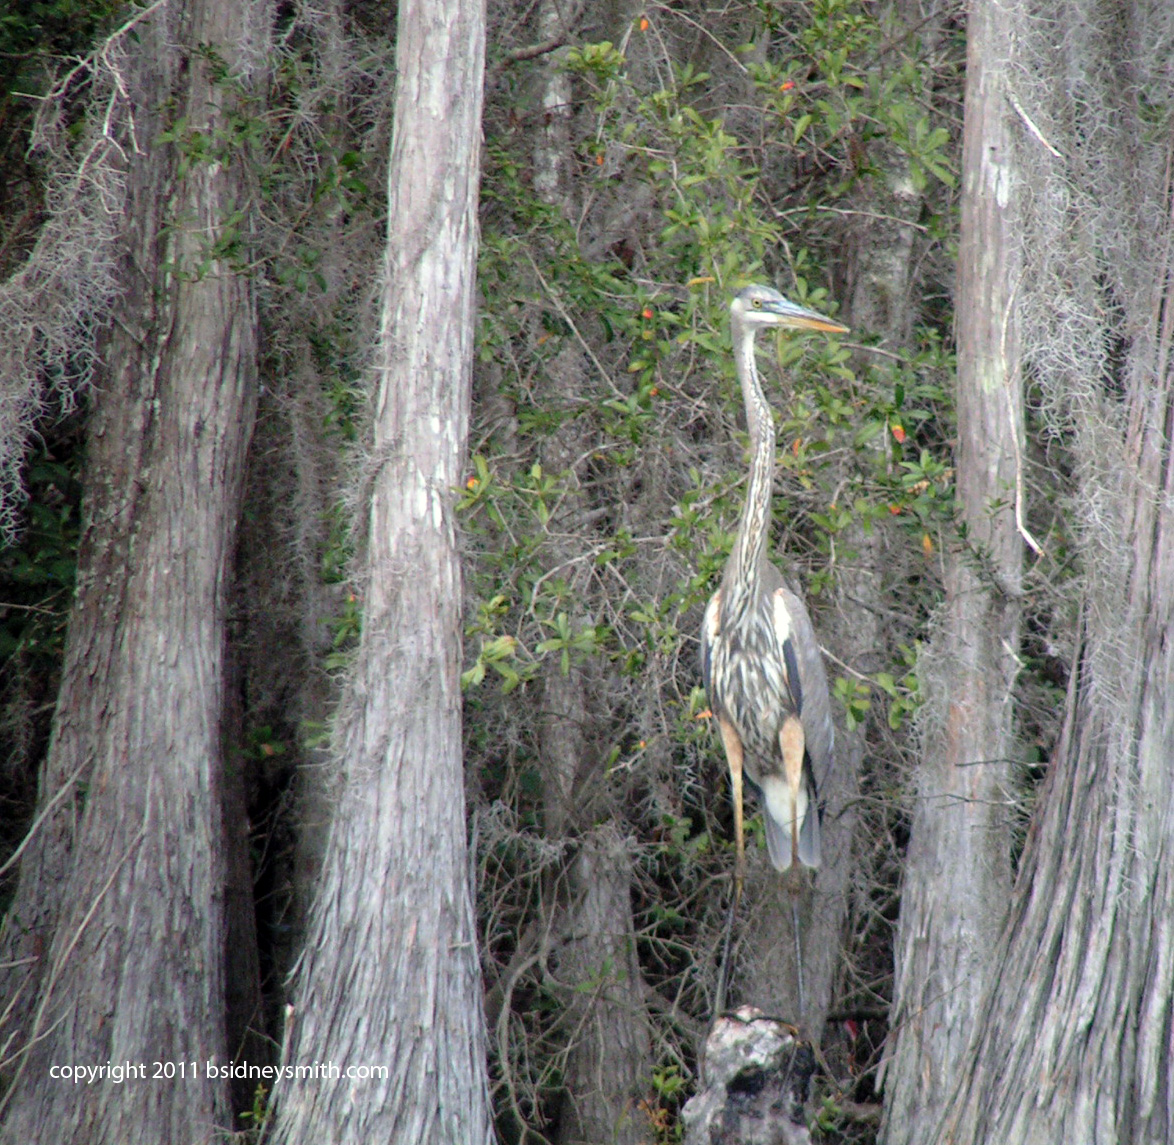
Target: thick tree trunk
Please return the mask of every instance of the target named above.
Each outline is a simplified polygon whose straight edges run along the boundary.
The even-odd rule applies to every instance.
[[[128,103],[117,108],[128,162],[123,302],[105,350],[106,367],[90,424],[85,524],[65,664],[40,802],[43,816],[25,853],[20,887],[4,929],[11,1009],[5,1037],[11,1079],[2,1139],[92,1142],[210,1141],[228,1126],[227,1085],[206,1075],[205,1063],[225,1061],[222,780],[225,587],[254,400],[255,316],[249,283],[208,253],[244,200],[238,169],[229,161],[180,163],[179,147],[159,143],[165,111],[208,139],[227,129],[232,93],[193,46],[210,44],[231,66],[253,35],[238,6],[223,0],[190,0],[159,11],[111,48],[107,58],[120,73]],[[147,1076],[75,1085],[49,1082],[51,1065],[143,1064]],[[164,1080],[150,1078],[156,1061],[172,1071]]]
[[[927,698],[922,756],[902,898],[883,1139],[890,1145],[918,1142],[941,1113],[977,1019],[979,1003],[1010,893],[1009,758],[1014,755],[1011,690],[1016,676],[1023,542],[1016,521],[1022,484],[1022,409],[1016,293],[1021,265],[1015,238],[1015,177],[1007,95],[1010,18],[1005,4],[978,0],[970,14],[958,285],[957,486],[964,537],[947,557],[945,607],[940,629],[920,669]]]
[[[1129,562],[1124,576],[1108,578],[1095,569],[1084,611],[1084,635],[1072,675],[1064,731],[1040,799],[1040,814],[1030,830],[1008,929],[999,948],[991,992],[979,1016],[975,1049],[936,1139],[953,1145],[997,1141],[1012,1145],[1056,1141],[1159,1143],[1174,1140],[1174,1067],[1170,1050],[1174,1016],[1174,877],[1170,874],[1174,811],[1174,707],[1169,703],[1174,676],[1174,470],[1170,462],[1169,429],[1174,412],[1173,338],[1168,328],[1144,332],[1133,364],[1127,435],[1120,450],[1123,497],[1117,529]],[[1170,263],[1158,269],[1152,315],[1171,314]]]
[[[1038,379],[1074,450],[1083,588],[1082,613],[1062,731],[1026,842],[1010,913],[959,1087],[932,1142],[1022,1144],[1060,1141],[1150,1145],[1174,1140],[1174,883],[1170,853],[1174,839],[1174,593],[1174,468],[1170,451],[1174,409],[1173,183],[1169,127],[1150,132],[1151,92],[1171,99],[1170,44],[1174,26],[1169,6],[1074,0],[1042,20],[1038,9],[1014,13],[1022,127],[1017,143],[1032,196],[1023,239],[1028,258],[1025,289]]]
[[[389,230],[383,298],[371,497],[368,510],[364,633],[340,719],[344,785],[331,834],[287,1038],[287,1062],[292,1068],[330,1059],[345,1072],[342,1084],[287,1083],[278,1091],[276,1141],[401,1142],[416,1145],[491,1140],[481,994],[467,859],[459,677],[461,650],[461,581],[453,515],[453,494],[464,458],[469,409],[485,7],[458,1],[409,0],[398,7],[398,76],[389,177]],[[345,1070],[388,1069],[365,1083]]]
[[[1125,741],[1097,695],[1098,679],[1087,647],[1076,675],[1065,731],[1043,794],[1043,814],[1030,833],[1009,929],[998,951],[994,989],[977,1020],[977,1046],[966,1064],[961,1088],[946,1112],[934,1142],[967,1145],[996,1141],[1010,1145],[1071,1141],[1162,1145],[1174,1139],[1170,1032],[1174,1021],[1174,884],[1170,872],[1171,810],[1174,806],[1174,782],[1169,764],[1174,748],[1174,719],[1168,699],[1174,680],[1174,624],[1169,591],[1152,592],[1174,579],[1174,518],[1147,505],[1138,516],[1151,518],[1155,529],[1145,538],[1138,534],[1137,603],[1147,598],[1153,612],[1129,609],[1143,671],[1135,682],[1135,740]],[[1174,493],[1169,472],[1160,478],[1164,499]],[[1153,422],[1147,428],[1148,452],[1161,433]],[[1165,376],[1166,418],[1174,380]]]

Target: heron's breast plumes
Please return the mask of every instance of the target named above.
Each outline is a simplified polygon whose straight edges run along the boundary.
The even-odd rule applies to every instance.
[[[786,648],[791,632],[790,621],[784,605],[776,595],[757,594],[751,599],[741,602],[732,595],[706,616],[709,660],[708,680],[710,705],[733,723],[747,752],[762,761],[773,760],[778,756],[779,733],[786,716],[799,714],[799,681],[791,679]]]

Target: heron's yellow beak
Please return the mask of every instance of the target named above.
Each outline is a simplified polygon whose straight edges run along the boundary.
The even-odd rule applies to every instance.
[[[782,325],[791,327],[809,329],[833,333],[849,333],[849,328],[830,319],[825,317],[811,316],[813,317],[796,318],[786,321]]]
[[[764,310],[776,318],[776,324],[781,327],[807,329],[833,333],[847,333],[849,328],[830,318],[786,300],[764,303]]]

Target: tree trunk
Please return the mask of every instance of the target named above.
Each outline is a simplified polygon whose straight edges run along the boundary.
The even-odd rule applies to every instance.
[[[1171,1030],[1174,1026],[1174,882],[1170,869],[1174,788],[1174,712],[1168,700],[1174,681],[1174,487],[1168,436],[1174,409],[1171,330],[1147,330],[1133,364],[1127,435],[1122,443],[1123,487],[1129,490],[1115,533],[1126,547],[1128,567],[1122,579],[1094,575],[1084,611],[1084,636],[1071,679],[1065,725],[1028,839],[1007,931],[997,952],[992,989],[978,1019],[975,1048],[936,1140],[953,1143],[1070,1141],[1156,1143],[1174,1140]],[[1153,315],[1172,313],[1169,263],[1159,268]]]
[[[603,700],[608,685],[593,687],[592,671],[575,665],[564,675],[557,655],[544,665],[539,743],[542,762],[546,835],[552,841],[569,843],[570,863],[546,907],[556,918],[557,963],[551,974],[566,990],[560,1024],[565,1042],[562,1103],[553,1139],[557,1145],[638,1145],[647,1138],[648,1118],[637,1108],[651,1073],[651,1045],[631,902],[633,845],[611,821],[624,810],[616,805],[616,784],[609,779],[599,747],[600,731],[615,718]],[[562,51],[549,56],[540,70],[538,89],[544,115],[534,148],[534,190],[539,198],[574,219],[571,134],[572,84]],[[572,419],[553,434],[543,454],[543,469],[566,476],[572,488],[553,524],[554,531],[573,535],[588,504],[577,469],[599,444],[581,419]],[[577,344],[556,355],[546,374],[567,407],[590,399],[585,358]],[[544,0],[537,13],[537,41],[546,42],[567,34],[577,9],[553,0]],[[552,555],[554,563],[574,556],[572,546],[558,546]],[[571,616],[576,628],[588,621],[587,606]]]
[[[556,1140],[564,1145],[593,1145],[604,1140],[612,1145],[640,1145],[648,1140],[650,1125],[639,1103],[650,1087],[651,1046],[631,909],[632,845],[610,822],[592,830],[581,842],[567,878],[572,901],[562,920],[563,941],[553,976],[573,990],[565,1019],[570,1033],[565,1072],[567,1091]]]
[[[1015,11],[1017,95],[1025,114],[1017,140],[1031,197],[1022,240],[1027,257],[1025,293],[1039,384],[1074,453],[1083,597],[1063,729],[1030,827],[1010,911],[960,1084],[933,1140],[961,1144],[996,1141],[1006,1145],[1061,1141],[1159,1144],[1174,1139],[1174,879],[1170,873],[1174,815],[1174,594],[1174,475],[1169,444],[1174,414],[1174,314],[1171,205],[1174,201],[1169,128],[1150,132],[1151,94],[1171,99],[1169,7],[1073,1],[1042,21],[1038,10]]]
[[[957,294],[957,488],[963,537],[947,557],[945,606],[940,630],[918,668],[927,696],[922,749],[897,941],[896,978],[883,1139],[890,1145],[919,1142],[941,1112],[977,1018],[981,995],[1010,890],[1009,758],[1013,756],[1012,689],[1016,677],[1023,544],[1016,521],[1022,484],[1022,405],[1016,301],[1021,262],[1015,239],[1015,183],[1008,97],[1009,18],[1005,4],[978,0],[969,21],[961,229]]]
[[[854,798],[862,755],[854,739],[846,745],[837,739],[834,771],[820,796],[823,812],[821,865],[811,877],[782,876],[770,866],[763,852],[750,857],[749,870],[739,918],[742,930],[732,996],[798,1027],[806,1039],[820,1043],[842,950],[853,854]]]
[[[254,34],[237,5],[221,0],[191,0],[157,12],[110,46],[106,59],[119,71],[127,98],[111,120],[127,155],[122,303],[105,349],[106,368],[89,429],[85,529],[52,742],[41,785],[41,818],[24,856],[21,884],[4,929],[12,1008],[5,1036],[11,1079],[2,1134],[6,1141],[125,1142],[211,1140],[228,1127],[227,1085],[206,1073],[205,1063],[225,1061],[222,776],[225,587],[254,402],[255,319],[251,288],[211,250],[244,200],[239,170],[229,161],[180,163],[181,147],[159,143],[166,111],[207,140],[228,129],[232,93],[194,46],[211,45],[231,67]],[[141,1063],[147,1077],[63,1085],[48,1081],[50,1066]],[[175,1071],[172,1078],[150,1080],[156,1061]]]
[[[461,581],[452,500],[464,458],[469,409],[484,32],[483,4],[405,0],[398,9],[398,75],[389,176],[389,217],[367,539],[364,632],[340,718],[343,782],[287,1035],[287,1061],[294,1068],[329,1059],[345,1072],[341,1085],[290,1081],[277,1091],[276,1141],[487,1143],[491,1138],[480,983],[466,849],[459,676],[461,649]],[[384,1078],[346,1081],[346,1070],[388,1069]]]

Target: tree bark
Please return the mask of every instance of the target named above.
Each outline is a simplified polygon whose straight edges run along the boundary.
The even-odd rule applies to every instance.
[[[1017,140],[1031,195],[1023,242],[1027,258],[1025,304],[1030,311],[1037,378],[1073,449],[1083,594],[1063,728],[1029,831],[1011,908],[958,1088],[931,1142],[1018,1144],[1059,1141],[1153,1144],[1174,1140],[1174,883],[1170,865],[1174,815],[1174,710],[1169,701],[1174,678],[1174,476],[1169,439],[1174,416],[1174,299],[1171,252],[1174,194],[1169,129],[1150,134],[1148,91],[1169,99],[1171,14],[1167,8],[1077,0],[1040,19],[1039,11],[1013,8],[1022,127]],[[1074,99],[1072,77],[1081,76],[1082,91]]]
[[[409,1142],[413,1145],[491,1141],[481,994],[466,848],[459,675],[461,651],[461,584],[452,495],[464,458],[469,409],[485,14],[483,4],[408,0],[398,6],[398,74],[389,176],[389,216],[367,539],[364,631],[340,720],[343,782],[287,1035],[287,1063],[293,1068],[331,1059],[345,1074],[339,1085],[288,1081],[277,1091],[276,1141]],[[344,1071],[387,1067],[386,1077],[350,1081]]]
[[[889,1145],[919,1142],[941,1113],[977,1019],[982,992],[1010,893],[1009,760],[1013,755],[1012,689],[1017,673],[1023,542],[1019,528],[1023,413],[1019,361],[1019,328],[1015,297],[1021,266],[1015,231],[1017,189],[1007,95],[1010,21],[1005,4],[978,0],[969,19],[961,229],[957,291],[957,490],[963,535],[946,560],[946,600],[940,630],[919,667],[927,697],[922,749],[899,925],[883,1139]]]
[[[233,69],[255,33],[238,6],[223,0],[190,0],[159,11],[109,46],[106,58],[121,76],[125,97],[112,118],[127,157],[122,303],[105,348],[106,368],[92,413],[79,573],[50,751],[42,778],[39,820],[24,856],[21,883],[4,930],[10,1009],[4,1038],[10,1077],[2,1139],[84,1142],[211,1140],[229,1127],[228,1085],[206,1074],[205,1062],[225,1062],[223,765],[221,740],[226,580],[254,405],[256,337],[251,285],[211,250],[244,200],[239,167],[232,160],[180,162],[181,146],[159,142],[166,112],[208,140],[227,130],[234,96],[194,47],[209,44]],[[50,1066],[142,1063],[148,1076],[84,1084],[51,1083]],[[150,1079],[155,1062],[169,1063],[174,1079]]]
[[[1071,681],[1064,730],[1029,834],[1007,930],[998,949],[991,991],[978,1017],[975,1043],[959,1087],[934,1140],[959,1145],[997,1140],[1012,1145],[1047,1141],[1166,1142],[1174,1137],[1171,1031],[1174,1026],[1174,884],[1169,863],[1174,809],[1174,713],[1168,700],[1174,679],[1174,512],[1174,477],[1168,435],[1174,408],[1174,378],[1170,363],[1174,341],[1168,328],[1146,332],[1131,370],[1134,382],[1121,457],[1129,498],[1120,504],[1119,536],[1127,550],[1128,568],[1123,579],[1094,576],[1084,611],[1083,635]],[[1169,264],[1159,268],[1153,316],[1172,312]]]
[[[855,805],[862,754],[855,737],[846,743],[837,738],[834,770],[820,795],[823,812],[820,867],[810,876],[778,875],[761,852],[752,857],[739,920],[744,930],[735,967],[734,996],[798,1027],[804,1037],[819,1045],[828,1012],[842,951],[853,855]]]
[[[640,1145],[648,1140],[649,1120],[639,1103],[650,1087],[651,1044],[631,909],[632,844],[609,822],[583,837],[567,878],[572,901],[562,919],[563,942],[553,977],[572,989],[566,1016],[570,1037],[565,1071],[566,1091],[556,1139],[564,1145],[592,1145],[603,1140],[616,1145]]]

